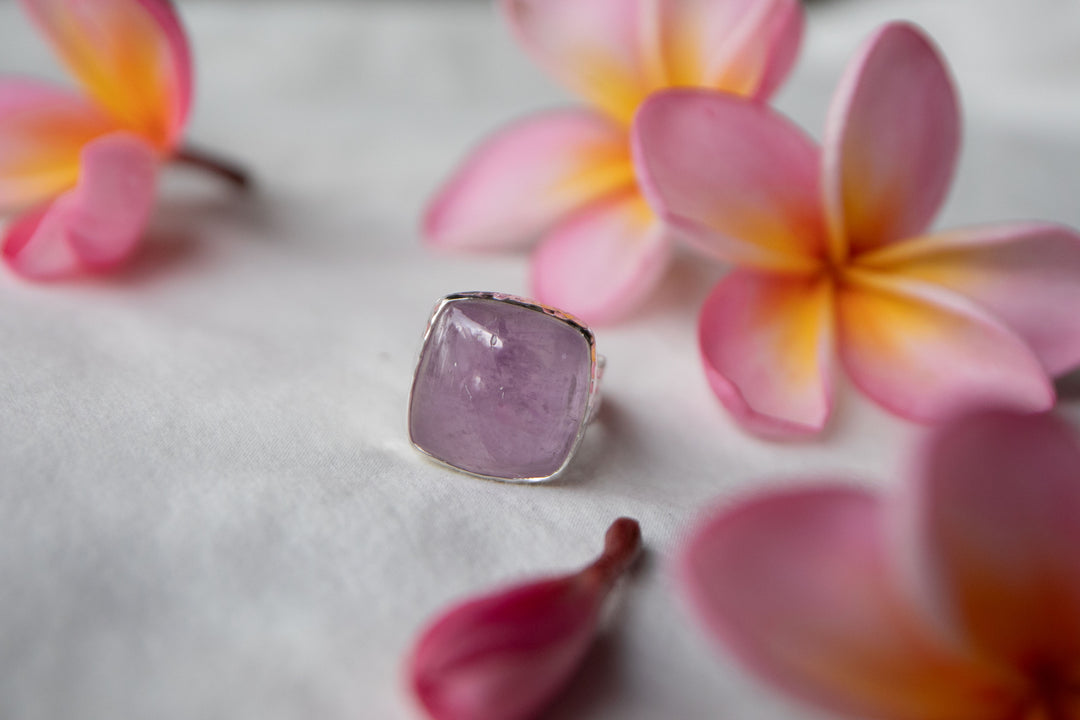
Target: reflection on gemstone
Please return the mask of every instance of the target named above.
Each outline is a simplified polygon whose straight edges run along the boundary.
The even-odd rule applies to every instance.
[[[418,448],[444,463],[474,474],[514,480],[547,478],[560,470],[574,448],[588,409],[592,361],[592,343],[581,328],[531,307],[497,299],[464,296],[444,303],[431,325],[415,376],[409,418],[411,439]]]

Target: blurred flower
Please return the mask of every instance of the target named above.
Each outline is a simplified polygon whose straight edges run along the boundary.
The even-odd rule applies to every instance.
[[[1080,444],[1065,423],[1048,415],[1028,416],[998,411],[972,414],[938,428],[922,451],[914,480],[892,496],[838,484],[767,493],[728,508],[706,520],[693,533],[680,559],[680,582],[706,627],[757,676],[810,704],[848,716],[896,720],[1064,720],[1080,716],[1080,485]]]
[[[603,602],[617,580],[634,560],[640,548],[640,530],[636,521],[620,517],[607,532],[604,552],[593,564],[572,575],[528,583],[463,603],[444,614],[424,632],[410,657],[408,671],[411,686],[427,713],[436,720],[526,720],[535,716],[553,701],[578,668],[594,638]]]
[[[943,201],[955,167],[960,135],[959,107],[948,72],[930,41],[914,26],[891,23],[866,44],[842,80],[829,114],[823,151],[790,122],[764,107],[726,94],[674,90],[655,95],[637,116],[634,141],[643,189],[666,221],[704,251],[740,266],[717,286],[703,308],[699,326],[701,351],[712,388],[737,419],[752,430],[768,434],[816,433],[830,416],[837,357],[855,384],[882,406],[913,421],[936,422],[959,403],[987,401],[1035,411],[1051,407],[1055,396],[1049,378],[1080,364],[1080,237],[1070,229],[1043,223],[1000,225],[924,235]]]
[[[503,129],[478,147],[432,201],[424,221],[424,233],[431,246],[452,249],[487,249],[520,245],[544,234],[532,260],[531,285],[536,298],[598,324],[623,317],[649,295],[668,265],[671,242],[639,193],[631,157],[628,129],[637,107],[652,91],[663,87],[698,86],[724,90],[760,100],[767,99],[792,67],[801,36],[803,17],[798,0],[499,0],[519,40],[541,65],[591,104],[590,108],[553,110],[535,115]]]
[[[29,79],[0,78],[0,212],[25,211],[10,224],[2,241],[2,257],[17,274],[40,279],[69,275],[78,271],[108,269],[127,259],[137,245],[154,205],[157,164],[169,159],[183,160],[217,171],[243,185],[243,176],[211,159],[177,150],[189,111],[192,73],[188,41],[169,0],[20,0],[84,91],[82,95]]]

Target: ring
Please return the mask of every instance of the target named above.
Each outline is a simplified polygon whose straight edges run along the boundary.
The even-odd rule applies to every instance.
[[[481,478],[512,482],[538,482],[553,479],[566,469],[599,406],[599,384],[604,362],[596,353],[594,333],[584,324],[564,312],[512,295],[489,292],[469,292],[448,295],[438,302],[427,325],[409,399],[409,436],[414,447],[439,463]]]

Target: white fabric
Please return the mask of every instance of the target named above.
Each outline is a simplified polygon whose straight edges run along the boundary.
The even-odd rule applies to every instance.
[[[604,410],[567,477],[546,487],[507,486],[456,475],[421,459],[406,441],[405,410],[413,363],[428,312],[439,295],[460,290],[526,291],[524,256],[435,256],[418,243],[418,215],[427,196],[473,143],[511,117],[569,100],[526,60],[487,3],[193,1],[180,4],[198,58],[197,115],[189,137],[250,164],[261,184],[250,199],[186,170],[170,169],[147,249],[131,269],[113,278],[43,286],[0,276],[0,715],[6,719],[293,718],[400,720],[419,717],[402,687],[400,663],[419,625],[456,598],[524,576],[573,568],[597,553],[606,524],[622,513],[640,519],[648,548],[584,674],[550,717],[622,720],[813,717],[747,678],[699,632],[674,592],[667,558],[700,510],[739,491],[826,474],[884,484],[895,481],[918,431],[846,390],[831,430],[820,442],[774,445],[739,432],[708,390],[694,340],[697,309],[722,269],[683,260],[653,303],[633,321],[597,332],[607,362]],[[832,87],[858,43],[886,18],[906,17],[924,24],[950,58],[965,101],[966,141],[961,173],[941,225],[1035,216],[1080,226],[1080,6],[1073,0],[833,0],[813,5],[803,59],[778,104],[818,135]],[[43,44],[11,2],[0,5],[0,70],[60,77]]]

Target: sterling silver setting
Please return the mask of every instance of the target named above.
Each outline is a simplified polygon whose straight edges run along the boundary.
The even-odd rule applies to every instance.
[[[417,381],[424,352],[431,339],[433,329],[444,312],[455,303],[465,300],[489,300],[512,305],[549,316],[572,328],[584,338],[588,346],[589,377],[585,409],[568,453],[558,468],[550,474],[533,477],[507,477],[478,473],[459,467],[432,454],[419,445],[413,436],[411,425],[408,429],[410,442],[416,450],[433,463],[459,473],[486,480],[516,484],[532,484],[552,481],[563,475],[580,448],[589,425],[595,420],[601,404],[601,382],[607,358],[597,353],[595,334],[586,324],[574,316],[556,308],[525,298],[511,294],[489,291],[470,291],[449,294],[437,302],[428,320],[417,356],[408,402],[408,418],[412,417]]]

